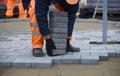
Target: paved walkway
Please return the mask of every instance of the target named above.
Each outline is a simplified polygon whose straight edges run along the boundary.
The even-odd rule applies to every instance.
[[[80,31],[74,30],[72,43],[73,45],[81,48],[81,51],[77,53],[68,53],[65,55],[60,56],[52,57],[47,56],[45,49],[45,47],[43,48],[45,55],[44,57],[33,57],[31,53],[31,48],[32,50],[31,43],[31,39],[30,41],[31,34],[30,30],[9,30],[1,29],[0,32],[0,67],[8,67],[25,68],[48,68],[52,67],[53,64],[99,64],[99,61],[105,61],[109,59],[111,57],[120,57],[120,44],[112,44],[106,45],[102,44],[102,45],[93,44],[89,44],[90,41],[97,41],[101,42],[102,40],[102,30],[98,29],[94,30],[86,30]],[[120,41],[120,30],[108,30],[108,40],[119,41]]]

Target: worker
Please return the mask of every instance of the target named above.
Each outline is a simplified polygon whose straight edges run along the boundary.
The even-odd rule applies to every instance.
[[[14,15],[13,12],[16,0],[7,0],[7,7],[6,16],[8,17],[12,17]],[[27,10],[28,9],[24,10],[22,2],[22,0],[18,0],[18,4],[19,14],[19,18],[22,19],[27,18]]]
[[[78,9],[78,5],[79,1],[77,0],[31,0],[31,3],[30,0],[23,0],[23,3],[25,10],[28,6],[30,1],[30,7],[29,11],[30,17],[31,26],[32,34],[32,42],[33,52],[33,56],[37,57],[39,56],[41,56],[39,57],[44,56],[42,49],[44,41],[45,38],[46,42],[46,46],[47,54],[50,56],[54,56],[53,53],[53,49],[56,49],[54,42],[51,38],[50,36],[50,32],[48,26],[47,13],[48,15],[49,9],[49,5],[52,4],[57,8],[57,10],[61,11],[65,11],[68,12],[68,35],[66,47],[66,51],[69,52],[79,52],[80,50],[79,48],[73,47],[72,46],[70,43],[71,38],[72,40],[72,35],[74,24],[76,17],[76,13]]]

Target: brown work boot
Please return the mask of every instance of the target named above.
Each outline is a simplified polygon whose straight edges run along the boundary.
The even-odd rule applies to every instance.
[[[33,48],[32,52],[33,56],[38,57],[43,57],[44,55],[42,49],[43,48]]]
[[[79,52],[80,50],[81,49],[77,47],[73,47],[70,43],[69,39],[67,39],[67,43],[66,50],[68,52]]]

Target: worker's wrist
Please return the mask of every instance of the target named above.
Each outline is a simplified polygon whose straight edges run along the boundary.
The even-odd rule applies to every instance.
[[[51,39],[50,34],[46,35],[45,36],[46,41],[47,39]]]

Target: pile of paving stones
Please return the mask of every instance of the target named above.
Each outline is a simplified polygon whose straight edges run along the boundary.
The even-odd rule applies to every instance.
[[[50,26],[51,36],[56,46],[56,48],[57,49],[53,50],[53,54],[56,55],[60,54],[61,55],[67,54],[66,53],[66,49],[65,51],[66,46],[66,42],[68,29],[68,13],[66,12],[60,12],[54,11],[50,11],[49,16],[50,17],[49,22]]]

